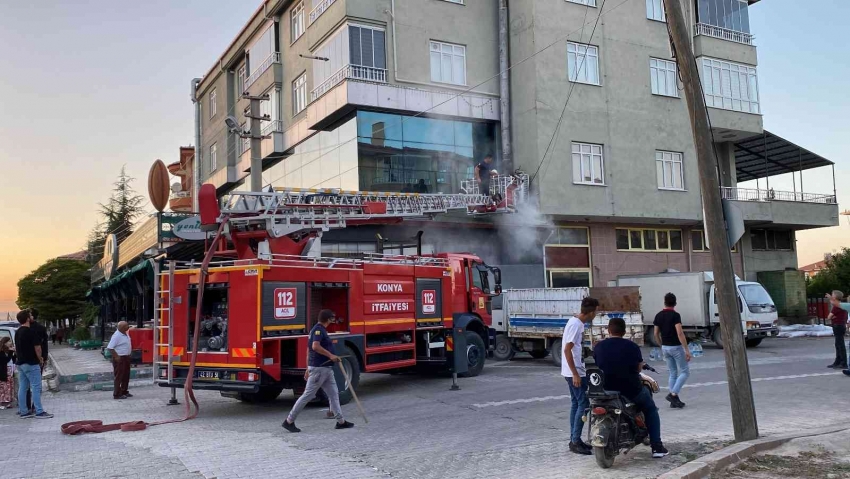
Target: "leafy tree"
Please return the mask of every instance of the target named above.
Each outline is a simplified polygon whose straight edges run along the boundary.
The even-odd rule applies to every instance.
[[[845,248],[840,252],[832,255],[832,257],[826,261],[826,267],[813,277],[807,281],[807,295],[810,297],[821,297],[834,290],[840,290],[846,294],[850,293],[850,249]]]
[[[113,193],[109,200],[104,204],[99,204],[101,214],[103,218],[105,230],[103,237],[110,233],[116,234],[119,243],[132,234],[132,227],[135,220],[144,214],[143,205],[145,201],[144,197],[140,195],[132,188],[131,184],[135,179],[127,175],[126,168],[122,167],[119,177],[114,184]]]
[[[18,283],[18,298],[16,302],[21,309],[30,308],[36,308],[39,312],[40,319],[49,320],[58,320],[66,318],[75,318],[84,313],[87,304],[85,296],[90,286],[89,265],[83,261],[56,258],[48,261],[22,279]]]

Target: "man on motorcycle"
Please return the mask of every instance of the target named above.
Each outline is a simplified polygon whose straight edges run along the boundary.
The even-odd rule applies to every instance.
[[[644,414],[650,440],[653,458],[661,458],[669,454],[661,440],[661,425],[657,407],[650,392],[643,387],[640,377],[644,364],[640,348],[633,342],[623,338],[626,331],[625,321],[621,318],[613,318],[609,321],[608,330],[611,337],[600,342],[594,347],[594,356],[597,366],[605,373],[605,390],[619,391],[621,395],[636,405]]]

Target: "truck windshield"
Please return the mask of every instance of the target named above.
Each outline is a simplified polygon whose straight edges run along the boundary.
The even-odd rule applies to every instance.
[[[745,285],[740,285],[739,288],[748,306],[772,306],[775,304],[767,292],[760,284],[749,284]]]

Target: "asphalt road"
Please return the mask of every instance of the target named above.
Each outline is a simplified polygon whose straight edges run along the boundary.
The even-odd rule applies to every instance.
[[[150,421],[181,415],[183,409],[164,406],[169,391],[155,387],[137,388],[133,399],[115,402],[108,392],[59,393],[45,398],[45,409],[56,414],[53,420],[18,419],[12,411],[0,411],[0,431],[6,439],[0,459],[0,477],[188,477],[309,477],[313,475],[349,478],[393,477],[398,478],[536,478],[653,477],[699,455],[714,450],[733,439],[723,351],[706,345],[704,356],[691,362],[691,378],[681,396],[688,406],[682,410],[671,410],[664,400],[665,390],[655,397],[661,409],[663,438],[672,454],[662,460],[651,459],[648,448],[640,447],[616,460],[614,468],[603,473],[591,457],[573,455],[567,451],[569,399],[567,385],[550,359],[535,360],[519,356],[511,362],[488,362],[482,376],[460,380],[461,391],[449,391],[450,378],[413,375],[363,375],[358,392],[370,420],[366,425],[352,402],[343,409],[356,428],[337,432],[319,408],[308,408],[297,421],[302,433],[288,434],[279,426],[294,401],[288,391],[272,404],[248,405],[200,391],[201,417],[183,424],[158,426],[139,432],[67,437],[58,433],[61,423],[82,419],[100,419],[111,422],[139,419]],[[826,426],[850,420],[850,378],[825,367],[833,360],[832,338],[767,340],[749,354],[761,434],[772,434]],[[666,367],[659,361],[659,384],[666,387]]]

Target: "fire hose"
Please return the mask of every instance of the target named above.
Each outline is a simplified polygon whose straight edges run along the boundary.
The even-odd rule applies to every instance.
[[[184,422],[196,418],[200,409],[192,388],[198,348],[202,308],[198,307],[196,313],[189,370],[184,386],[185,417],[154,422],[134,421],[120,423],[106,424],[99,420],[83,420],[66,423],[61,426],[62,434],[74,435],[86,433],[99,433],[119,430],[127,432],[143,430],[150,426]],[[225,225],[227,222],[225,218],[220,223],[218,230],[203,260],[200,269],[197,304],[203,304],[204,285],[208,272],[208,268]],[[169,317],[170,327],[173,319]],[[170,299],[173,292],[169,291]],[[172,354],[169,349],[168,354]]]

